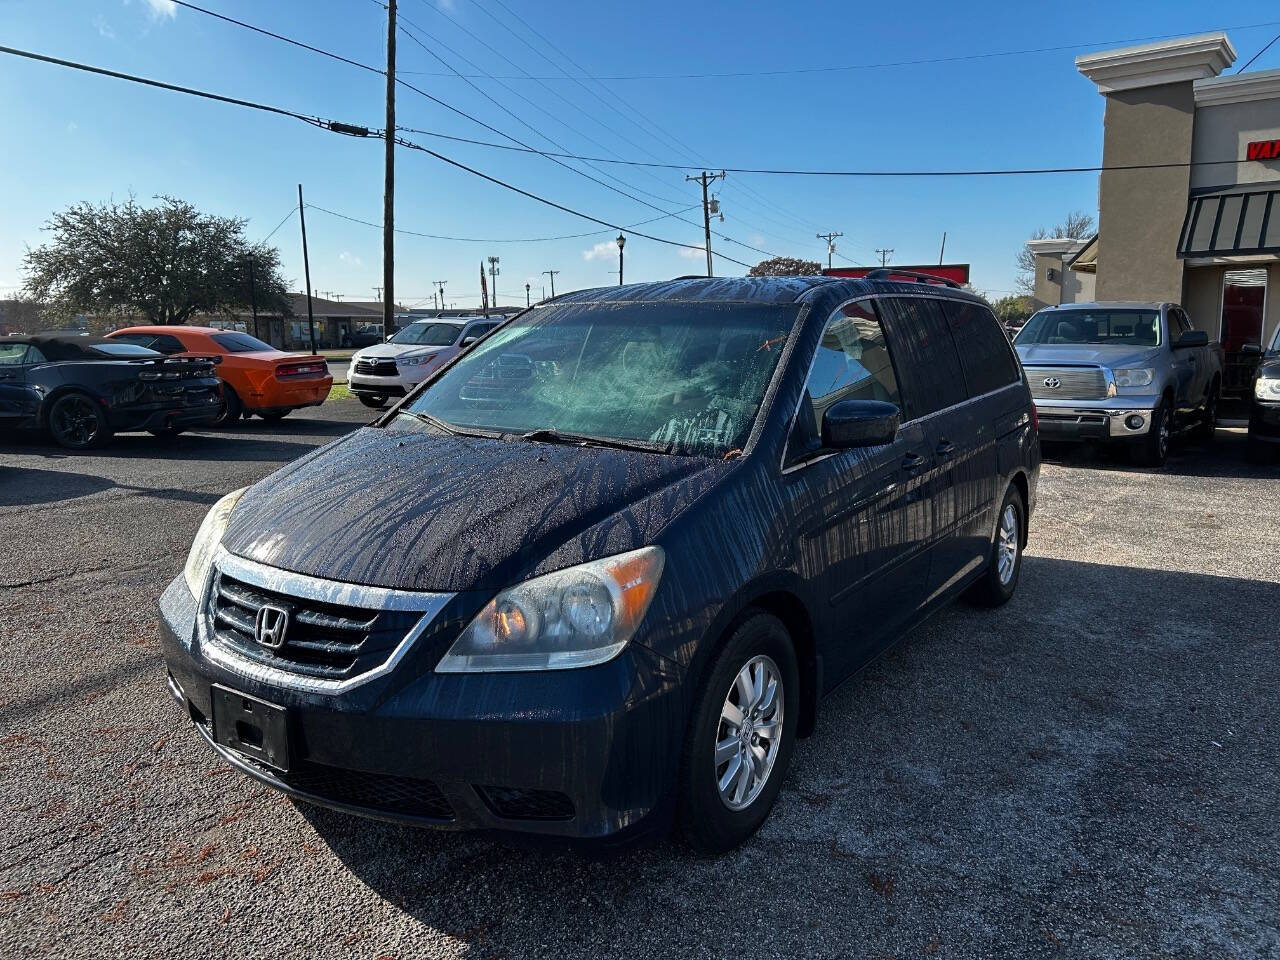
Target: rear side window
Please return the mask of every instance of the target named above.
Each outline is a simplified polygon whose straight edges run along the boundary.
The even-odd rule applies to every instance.
[[[944,311],[949,321],[966,380],[969,396],[978,396],[998,389],[1020,380],[1020,373],[1009,342],[992,313],[979,304],[948,300],[944,305]]]
[[[0,365],[6,366],[23,364],[28,351],[28,346],[24,343],[0,343]]]
[[[268,344],[244,333],[234,332],[227,332],[210,335],[214,342],[226,352],[231,353],[270,351],[275,350]]]
[[[826,410],[836,402],[850,399],[883,401],[901,406],[901,397],[890,353],[879,318],[871,301],[860,301],[840,307],[829,320],[814,358],[789,448],[789,459],[796,460],[820,448],[822,418]]]
[[[962,366],[948,322],[938,301],[933,299],[908,297],[884,297],[876,303],[894,348],[906,402],[904,419],[917,419],[966,401],[967,395]]]

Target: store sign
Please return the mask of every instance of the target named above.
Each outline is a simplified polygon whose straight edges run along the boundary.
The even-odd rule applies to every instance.
[[[1263,161],[1280,159],[1280,139],[1275,140],[1251,142],[1247,146],[1246,158],[1250,161]]]

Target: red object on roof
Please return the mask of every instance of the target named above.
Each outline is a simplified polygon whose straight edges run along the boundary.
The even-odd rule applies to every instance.
[[[894,264],[883,268],[875,266],[830,268],[822,270],[823,276],[832,276],[854,278],[863,278],[873,271],[884,269],[889,271],[890,279],[915,280],[908,274],[922,274],[947,280],[963,285],[969,283],[970,271],[970,264],[918,265],[907,266]],[[896,277],[896,271],[903,271],[904,275]]]

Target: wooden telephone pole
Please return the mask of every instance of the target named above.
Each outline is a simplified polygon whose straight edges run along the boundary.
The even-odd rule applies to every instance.
[[[394,153],[396,137],[396,121],[395,117],[397,0],[387,0],[388,24],[387,41],[384,200],[383,231],[383,331],[384,339],[395,333],[394,307]]]

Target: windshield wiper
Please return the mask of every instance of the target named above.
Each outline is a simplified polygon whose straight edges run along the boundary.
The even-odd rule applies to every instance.
[[[592,446],[672,455],[673,451],[671,443],[662,444],[636,440],[625,440],[562,432],[552,428],[541,428],[518,435],[521,440],[579,446]]]
[[[463,429],[448,423],[433,416],[422,412],[407,410],[398,410],[397,415],[408,417],[437,428],[451,435],[457,436],[476,437],[492,439],[496,438],[500,434]]]

